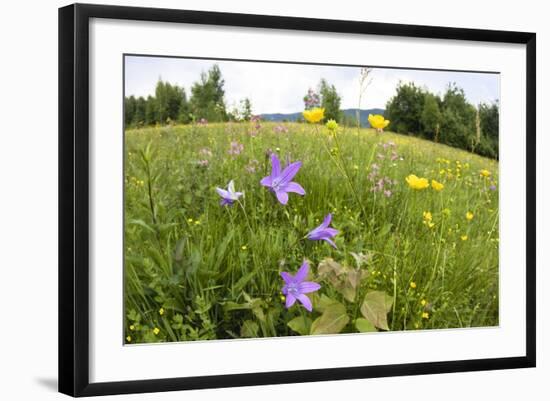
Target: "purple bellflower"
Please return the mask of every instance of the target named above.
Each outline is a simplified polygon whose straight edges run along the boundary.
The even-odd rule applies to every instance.
[[[330,223],[331,223],[332,215],[329,213],[324,219],[321,225],[320,225],[311,231],[307,234],[307,238],[311,240],[323,240],[329,243],[332,247],[337,248],[335,244],[331,239],[333,237],[338,234],[338,230],[329,227]]]
[[[245,193],[241,192],[236,192],[234,186],[234,182],[235,181],[231,180],[228,185],[227,190],[217,187],[216,191],[222,198],[220,202],[220,206],[230,206],[241,197]]]
[[[312,302],[306,294],[319,290],[321,288],[320,284],[314,282],[304,281],[307,277],[309,269],[309,264],[305,260],[294,277],[289,272],[280,272],[285,284],[282,289],[282,293],[285,295],[286,299],[285,305],[288,310],[298,299],[310,313],[312,310]]]
[[[288,201],[288,193],[293,192],[301,195],[305,195],[305,190],[298,183],[291,181],[292,179],[297,173],[301,167],[302,163],[299,161],[289,164],[281,171],[280,162],[276,154],[272,153],[271,156],[272,170],[271,175],[265,177],[260,181],[261,185],[268,187],[276,196],[278,200],[281,204],[286,205]]]

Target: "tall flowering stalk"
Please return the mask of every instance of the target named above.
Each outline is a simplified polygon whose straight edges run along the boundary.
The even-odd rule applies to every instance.
[[[317,124],[315,127],[316,133],[319,138],[321,142],[324,146],[330,158],[346,179],[358,204],[362,211],[364,216],[366,216],[366,211],[361,201],[357,190],[352,180],[346,164],[343,158],[340,146],[338,139],[338,125],[333,119],[326,123],[326,127],[332,135],[334,139],[336,146],[336,152],[331,152],[321,135]],[[307,110],[303,112],[305,117]],[[322,120],[323,116],[316,121]]]

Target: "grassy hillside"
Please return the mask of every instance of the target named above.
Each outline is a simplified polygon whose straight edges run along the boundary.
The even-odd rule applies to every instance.
[[[322,125],[262,123],[258,130],[252,122],[131,129],[125,135],[125,271],[126,343],[130,343],[388,330],[407,330],[498,325],[498,163],[470,153],[411,137],[365,129],[340,130],[334,136]],[[259,181],[271,173],[271,151],[278,155],[284,167],[288,160],[303,162],[294,179],[307,191],[304,197],[291,192],[286,207]],[[284,304],[282,270],[294,275],[304,260],[310,261],[310,280],[321,284],[321,289],[310,294],[314,311],[308,312],[298,303],[287,309]],[[313,241],[304,237],[330,213],[338,234],[334,238],[336,249],[324,241]],[[221,206],[215,187],[225,188],[231,179],[245,195],[231,206]],[[439,192],[431,187],[419,190],[410,187],[405,178],[411,174],[437,181],[445,186]]]

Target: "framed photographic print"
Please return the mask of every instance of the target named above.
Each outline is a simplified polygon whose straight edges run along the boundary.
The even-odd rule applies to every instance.
[[[59,9],[59,391],[74,396],[83,396],[529,367],[535,366],[535,33],[528,33],[191,11],[77,4]]]

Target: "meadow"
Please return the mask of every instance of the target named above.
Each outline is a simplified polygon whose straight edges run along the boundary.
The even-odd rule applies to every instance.
[[[229,123],[202,123],[129,129],[125,133],[125,340],[127,344],[159,342],[325,334],[495,326],[499,324],[498,161],[418,138],[370,129],[347,128],[303,123],[267,123],[255,119],[251,122]],[[293,179],[305,190],[304,195],[290,191],[286,206],[262,180],[272,174],[274,155],[283,168],[290,163],[302,162]],[[289,306],[290,280],[306,261],[310,269],[298,279],[318,284],[307,293],[311,308],[299,300]],[[235,191],[244,193],[222,206],[219,188],[225,190],[233,179]],[[327,237],[310,235],[330,213],[332,229]]]

